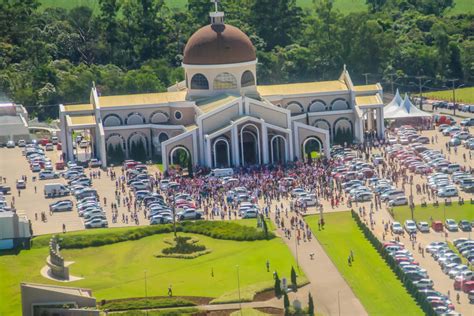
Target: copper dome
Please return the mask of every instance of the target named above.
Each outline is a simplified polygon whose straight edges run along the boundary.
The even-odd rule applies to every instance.
[[[246,34],[239,29],[233,26],[225,24],[215,24],[204,26],[193,34],[188,41],[184,50],[184,64],[195,65],[229,64],[247,62],[256,60],[256,54],[254,46]]]

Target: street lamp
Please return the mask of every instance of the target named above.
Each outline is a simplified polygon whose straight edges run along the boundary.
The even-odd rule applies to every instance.
[[[240,314],[242,315],[241,297],[240,288],[240,280],[239,269],[239,265],[236,265],[237,275],[238,290],[239,306]]]
[[[422,91],[425,86],[426,88],[426,84],[432,81],[430,80],[426,80],[428,81],[423,82],[424,79],[428,79],[427,78],[426,76],[416,76],[418,77],[414,77],[418,80],[419,91],[420,99],[420,109],[423,110],[423,100]],[[412,82],[409,83],[415,85],[417,84],[413,82]]]

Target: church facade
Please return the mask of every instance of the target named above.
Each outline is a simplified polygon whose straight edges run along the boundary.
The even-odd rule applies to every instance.
[[[89,130],[91,137],[91,152],[106,166],[119,151],[123,158],[134,158],[139,147],[146,159],[161,159],[165,170],[184,155],[191,159],[192,164],[214,168],[286,162],[306,158],[309,151],[319,151],[329,157],[331,144],[335,142],[362,142],[365,131],[375,131],[380,138],[384,136],[382,89],[380,84],[355,86],[345,66],[338,79],[331,81],[268,85],[257,85],[257,61],[255,49],[247,35],[235,27],[225,24],[223,12],[211,12],[211,24],[200,29],[191,36],[184,50],[183,66],[186,80],[169,88],[168,92],[110,96],[101,96],[94,86],[91,91],[89,104],[69,105],[60,105],[60,135],[66,160],[75,160],[73,132],[79,130]]]

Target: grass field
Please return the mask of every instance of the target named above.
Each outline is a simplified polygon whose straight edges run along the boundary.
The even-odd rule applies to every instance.
[[[84,277],[84,280],[61,285],[67,285],[91,288],[97,300],[145,296],[144,277],[146,270],[148,296],[167,295],[167,288],[171,283],[173,290],[173,295],[217,297],[227,293],[233,293],[237,287],[237,265],[239,265],[240,281],[243,297],[249,296],[246,292],[256,284],[272,283],[272,274],[266,272],[265,262],[269,259],[271,266],[271,271],[276,270],[280,275],[289,277],[291,267],[296,265],[292,256],[284,243],[278,238],[268,241],[241,242],[218,240],[199,235],[195,235],[207,248],[212,249],[212,253],[193,259],[156,258],[152,256],[166,246],[163,240],[172,236],[169,234],[149,236],[140,240],[123,242],[105,246],[61,251],[66,261],[76,262],[69,268],[72,275]],[[45,247],[22,252],[17,255],[0,255],[0,301],[4,302],[8,300],[9,304],[0,304],[0,315],[18,315],[20,308],[20,282],[55,283],[42,277],[39,272],[44,265],[49,250]]]
[[[456,97],[456,102],[474,104],[474,87],[466,87],[468,88],[464,88],[456,89],[455,93]],[[448,101],[453,101],[453,95],[452,90],[444,90],[442,91],[438,91],[427,93],[427,96],[431,98]],[[474,5],[471,6],[474,7]]]
[[[444,206],[444,202],[440,202],[440,206],[436,207],[432,205],[428,205],[427,207],[422,207],[417,205],[414,210],[414,217],[415,221],[423,221],[430,222],[431,217],[436,220],[444,221],[445,217],[445,210],[446,212],[446,218],[450,218],[458,221],[463,219],[471,221],[474,220],[474,205],[469,204],[469,201],[460,207],[457,202],[453,202],[451,206]],[[409,206],[394,207],[394,216],[395,220],[402,223],[406,220],[411,218],[411,212]]]
[[[63,7],[67,9],[82,5],[89,6],[97,13],[99,9],[98,0],[41,0],[42,6],[45,7]],[[334,0],[334,7],[344,13],[358,12],[366,10],[366,0]],[[455,7],[449,11],[449,14],[453,14],[470,12],[474,12],[474,7],[472,4],[472,0],[455,0]],[[175,9],[185,9],[188,0],[166,0],[169,7]],[[313,5],[313,0],[297,0],[297,3],[303,8],[309,8]]]
[[[401,283],[376,250],[364,236],[352,218],[350,212],[340,212],[324,215],[325,223],[325,230],[318,232],[317,223],[319,216],[314,215],[306,217],[306,221],[310,226],[324,249],[366,309],[369,315],[397,316],[402,315],[424,315],[421,310],[407,292]],[[351,250],[354,254],[354,264],[350,267],[346,262]]]

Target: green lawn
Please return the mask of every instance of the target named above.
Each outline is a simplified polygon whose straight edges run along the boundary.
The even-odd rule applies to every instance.
[[[474,103],[474,87],[466,87],[468,88],[464,88],[456,89],[455,93],[456,97],[456,102],[463,103]],[[438,91],[427,93],[427,96],[430,97],[437,99],[449,101],[452,101],[453,97],[453,95],[452,90],[444,90],[442,91]],[[470,10],[473,11],[474,6],[471,1],[471,6]]]
[[[427,207],[422,207],[419,205],[416,206],[414,210],[414,217],[415,221],[423,221],[430,222],[430,217],[436,220],[444,221],[445,212],[446,210],[446,218],[450,218],[458,221],[463,219],[471,221],[474,220],[474,205],[469,204],[469,200],[468,202],[461,206],[456,201],[449,206],[444,206],[444,202],[440,202],[440,206],[436,207],[432,205],[428,205]],[[402,223],[406,220],[411,218],[411,212],[409,206],[394,207],[394,214],[395,220]]]
[[[310,226],[324,249],[366,309],[369,315],[382,315],[386,316],[393,315],[423,315],[422,311],[408,293],[401,283],[376,250],[365,237],[352,218],[350,212],[340,212],[324,215],[325,223],[325,230],[318,232],[317,221],[319,216],[315,215],[306,217],[306,221]],[[352,249],[355,261],[352,267],[348,266],[347,259]]]
[[[145,269],[147,273],[148,296],[167,296],[167,288],[171,283],[174,295],[218,297],[230,292],[230,298],[237,287],[237,265],[239,265],[240,281],[243,297],[249,297],[246,288],[255,290],[255,283],[267,286],[272,283],[272,273],[266,273],[266,260],[270,261],[271,271],[277,270],[279,275],[289,277],[291,266],[296,266],[295,261],[284,243],[278,238],[267,241],[241,242],[214,239],[199,235],[194,235],[207,247],[212,249],[212,253],[193,259],[155,258],[153,255],[165,247],[164,238],[171,238],[170,234],[149,236],[140,240],[123,242],[105,246],[61,251],[67,261],[76,261],[70,268],[72,275],[85,277],[84,280],[60,285],[67,285],[91,288],[97,300],[131,297],[141,297],[145,296],[144,281]],[[19,282],[56,283],[42,277],[39,273],[45,262],[48,252],[46,247],[23,251],[17,255],[0,255],[0,301],[9,303],[0,305],[0,315],[18,315],[20,308]],[[213,269],[214,276],[210,276]]]
[[[267,316],[272,314],[268,314],[255,309],[249,308],[243,308],[242,311],[236,311],[231,313],[230,316],[239,316],[243,315],[248,316]]]
[[[62,7],[68,9],[81,5],[90,6],[97,13],[99,9],[98,0],[41,0],[42,6],[45,7]],[[334,0],[334,7],[343,13],[360,12],[366,10],[366,0]],[[449,11],[449,14],[453,14],[470,12],[474,12],[474,7],[472,4],[472,0],[454,0],[456,5],[453,9]],[[179,9],[185,9],[188,0],[165,0],[170,8]],[[303,8],[311,8],[313,4],[313,0],[297,0],[297,3]]]

